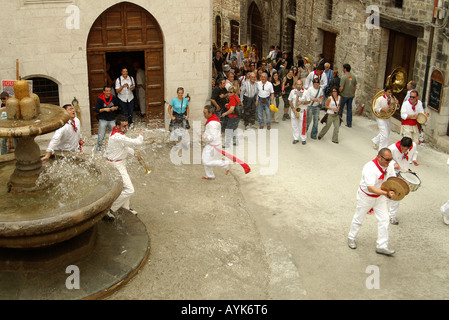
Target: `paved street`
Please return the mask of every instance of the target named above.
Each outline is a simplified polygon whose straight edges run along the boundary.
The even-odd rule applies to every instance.
[[[443,223],[439,209],[449,198],[449,169],[446,165],[448,155],[420,145],[418,161],[423,164],[415,169],[422,182],[421,187],[402,201],[398,216],[400,223],[396,226],[390,225],[390,246],[397,253],[392,257],[375,254],[377,227],[375,216],[367,216],[357,239],[358,249],[352,250],[347,247],[347,236],[356,204],[356,194],[363,165],[377,155],[369,140],[377,134],[377,122],[355,115],[352,128],[341,127],[339,145],[330,142],[332,131],[320,141],[309,139],[307,145],[292,144],[290,121],[274,124],[272,129],[278,129],[278,171],[265,176],[261,170],[269,167],[260,156],[251,166],[253,171],[246,176],[239,165],[232,166],[231,175],[225,176],[223,171],[215,169],[217,179],[213,181],[202,181],[204,170],[200,164],[173,165],[169,155],[172,145],[161,138],[164,134],[156,129],[145,133],[146,145],[141,149],[152,171],[148,177],[137,161],[131,162],[130,172],[136,189],[132,204],[147,227],[150,236],[151,248],[149,259],[138,275],[108,299],[195,300],[225,300],[240,299],[257,300],[280,299],[290,300],[325,299],[449,299],[449,270],[447,266],[449,250],[449,227]],[[398,141],[401,137],[396,133],[391,133],[390,142]],[[368,289],[370,284],[379,284],[373,289]]]

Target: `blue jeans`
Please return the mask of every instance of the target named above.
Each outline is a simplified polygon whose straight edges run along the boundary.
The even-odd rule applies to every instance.
[[[108,128],[110,133],[111,133],[115,125],[115,121],[111,121],[103,120],[100,119],[99,121],[98,134],[97,142],[97,146],[96,150],[99,151],[101,150],[103,142],[106,132],[106,131]]]
[[[267,100],[266,104],[262,102],[261,98],[258,99],[258,112],[259,122],[260,126],[264,126],[264,116],[263,114],[265,111],[266,117],[267,126],[271,126],[271,118],[270,101],[270,97],[268,97]]]
[[[352,107],[353,97],[347,97],[341,96],[341,106],[339,112],[340,117],[342,117],[344,109],[344,107],[347,103],[347,115],[346,120],[347,126],[351,127],[352,125]]]
[[[118,98],[120,107],[124,116],[128,118],[128,123],[129,125],[133,123],[134,102],[134,99],[128,102],[125,102],[119,99]]]
[[[308,131],[310,123],[311,123],[313,118],[313,124],[311,133],[311,137],[312,139],[316,139],[317,138],[318,130],[319,117],[321,105],[317,106],[309,106],[307,109],[307,131]]]

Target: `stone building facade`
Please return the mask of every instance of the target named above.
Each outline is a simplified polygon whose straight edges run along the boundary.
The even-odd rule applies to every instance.
[[[417,82],[417,89],[427,111],[432,115],[424,127],[426,143],[443,150],[449,152],[449,137],[448,56],[449,52],[448,5],[448,1],[415,0],[383,0],[379,1],[351,0],[336,1],[332,0],[242,0],[240,8],[240,37],[242,43],[257,43],[262,49],[263,55],[267,55],[270,45],[280,45],[282,50],[292,51],[294,55],[306,56],[316,63],[318,54],[323,52],[326,59],[332,63],[332,67],[341,72],[343,63],[349,63],[358,79],[359,84],[355,100],[357,113],[363,105],[363,115],[374,118],[371,109],[373,97],[384,88],[387,77],[398,67],[403,67],[407,73],[407,81],[413,80]],[[399,110],[392,119],[393,130],[400,131]],[[405,96],[405,90],[395,95],[402,101]]]
[[[145,69],[147,83],[146,88],[147,96],[146,107],[149,122],[159,120],[159,125],[164,125],[168,118],[166,103],[176,96],[176,89],[183,86],[191,98],[191,119],[203,119],[202,110],[210,95],[210,85],[211,63],[203,63],[210,60],[212,41],[212,0],[157,0],[151,1],[141,0],[123,1],[100,0],[95,2],[84,0],[25,0],[11,1],[1,0],[3,5],[0,14],[0,19],[5,27],[0,30],[2,42],[2,56],[0,60],[0,73],[3,80],[16,80],[16,61],[19,61],[19,75],[25,79],[36,79],[36,85],[41,80],[48,86],[53,85],[53,98],[61,105],[72,102],[75,96],[81,108],[82,130],[86,133],[95,133],[95,116],[93,112],[94,103],[107,81],[106,73],[109,65],[125,65],[131,69],[133,61],[138,60]]]

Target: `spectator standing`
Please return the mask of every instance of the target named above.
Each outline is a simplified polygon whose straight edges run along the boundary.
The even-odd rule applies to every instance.
[[[136,84],[132,76],[128,75],[128,68],[122,68],[121,75],[116,81],[115,87],[121,110],[123,115],[128,119],[129,126],[132,127],[133,123],[134,102],[134,98],[133,91],[135,88]]]
[[[323,97],[323,93],[318,79],[313,79],[313,86],[307,90],[305,101],[310,101],[310,105],[308,105],[307,110],[307,126],[306,131],[308,131],[310,124],[313,119],[313,125],[311,133],[311,139],[317,139],[318,130],[319,116],[321,106]]]
[[[247,80],[243,81],[241,87],[240,99],[243,103],[243,107],[244,113],[243,117],[245,129],[248,129],[249,125],[254,127],[256,118],[256,100],[258,96],[258,87],[256,81],[256,76],[253,72],[247,73]]]
[[[288,113],[289,107],[289,103],[288,99],[291,91],[293,88],[295,83],[294,80],[294,75],[293,70],[290,69],[287,74],[283,79],[282,88],[282,97],[284,104],[284,112],[282,120],[285,121],[289,119],[290,119],[290,117]]]
[[[117,110],[119,110],[119,103],[117,100],[117,98],[112,95],[112,88],[107,86],[103,87],[103,94],[98,97],[96,102],[95,109],[99,123],[98,130],[97,145],[96,150],[101,151],[104,138],[108,129],[111,134],[115,125],[115,119],[117,114]]]
[[[266,115],[267,129],[270,130],[271,128],[271,113],[270,106],[274,98],[274,91],[273,87],[271,83],[267,81],[267,74],[262,72],[261,81],[257,82],[258,92],[258,98],[256,101],[256,107],[258,107],[259,121],[259,129],[264,129],[264,112]]]
[[[356,91],[357,87],[357,80],[355,76],[351,72],[351,66],[348,64],[343,64],[343,70],[344,74],[341,78],[340,83],[340,94],[342,98],[340,111],[339,112],[341,118],[343,115],[344,107],[347,106],[346,125],[346,127],[352,128],[352,106]]]

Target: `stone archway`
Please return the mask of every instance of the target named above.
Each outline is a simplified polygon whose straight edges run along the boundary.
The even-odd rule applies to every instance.
[[[91,127],[93,135],[98,131],[98,124],[94,110],[97,97],[102,93],[102,89],[108,82],[108,64],[110,57],[118,57],[123,60],[138,59],[145,71],[146,81],[146,120],[158,120],[163,127],[164,123],[164,59],[162,30],[154,17],[145,9],[137,5],[127,2],[122,2],[111,7],[105,11],[96,19],[89,32],[87,43],[87,54],[89,85],[89,92]],[[127,66],[132,76],[133,65]]]

